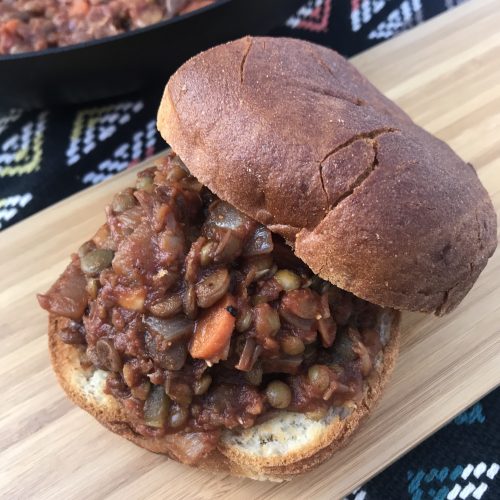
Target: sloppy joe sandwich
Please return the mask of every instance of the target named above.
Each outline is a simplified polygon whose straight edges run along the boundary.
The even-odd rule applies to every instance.
[[[260,479],[286,480],[323,462],[348,439],[376,403],[395,364],[398,347],[400,309],[443,314],[457,306],[475,282],[496,247],[496,217],[490,200],[472,167],[460,159],[447,145],[418,127],[402,110],[380,93],[343,58],[330,50],[299,40],[249,37],[207,50],[185,63],[169,80],[158,113],[158,129],[173,149],[137,177],[136,185],[116,194],[106,210],[106,221],[91,239],[81,245],[63,274],[39,302],[49,313],[49,346],[55,371],[67,395],[111,430],[145,448],[190,465]]]

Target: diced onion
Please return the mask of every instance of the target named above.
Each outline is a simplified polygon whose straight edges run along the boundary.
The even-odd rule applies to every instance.
[[[163,319],[152,316],[146,316],[144,319],[144,324],[149,331],[154,334],[161,335],[166,341],[174,342],[192,333],[194,329],[194,322],[186,318],[180,317],[168,319]]]
[[[268,254],[272,252],[274,247],[271,233],[265,226],[259,225],[250,238],[245,246],[243,251],[243,255],[248,257],[257,255]]]
[[[210,206],[209,216],[206,222],[208,226],[212,225],[220,228],[234,230],[240,229],[248,220],[248,218],[231,205],[223,201],[218,200]]]
[[[144,420],[147,425],[157,428],[162,428],[165,424],[168,414],[170,403],[169,399],[162,386],[154,385],[144,405]]]

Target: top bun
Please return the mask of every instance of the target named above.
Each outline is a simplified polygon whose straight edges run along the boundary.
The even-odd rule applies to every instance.
[[[385,97],[348,62],[334,51],[307,42],[291,39],[246,37],[201,53],[184,64],[171,78],[167,84],[158,114],[158,130],[198,179],[220,197],[283,236],[294,246],[296,254],[319,276],[359,297],[382,306],[442,314],[454,308],[470,289],[496,248],[496,216],[492,204],[473,167],[463,161],[444,143],[417,126],[399,107]]]

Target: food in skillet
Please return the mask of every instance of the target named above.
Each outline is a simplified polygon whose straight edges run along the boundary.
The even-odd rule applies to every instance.
[[[110,36],[140,28],[186,13],[213,3],[216,0],[1,0],[0,5],[0,54],[14,54],[41,50],[52,47],[66,46]]]
[[[399,308],[443,314],[456,307],[471,287],[496,247],[496,218],[488,196],[471,166],[463,162],[443,143],[421,129],[337,54],[309,43],[287,39],[246,38],[207,51],[186,62],[168,82],[159,110],[158,129],[175,150],[138,175],[136,185],[117,194],[106,211],[107,221],[88,242],[82,245],[62,276],[38,301],[50,313],[49,342],[54,368],[66,393],[108,428],[143,447],[191,465],[261,479],[288,479],[321,463],[340,447],[374,406],[394,366],[398,342]]]

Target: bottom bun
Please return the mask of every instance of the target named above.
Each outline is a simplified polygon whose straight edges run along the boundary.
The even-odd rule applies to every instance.
[[[195,463],[188,464],[203,469],[261,480],[281,481],[290,479],[319,465],[345,444],[364,418],[373,410],[394,367],[398,352],[399,338],[399,312],[388,310],[379,327],[384,348],[376,361],[375,369],[365,381],[363,399],[360,403],[331,408],[327,415],[318,420],[312,419],[301,413],[281,411],[270,420],[240,432],[228,431],[223,432],[215,450]],[[149,438],[137,433],[129,423],[125,411],[114,397],[105,393],[104,388],[107,372],[93,368],[85,369],[80,366],[80,358],[84,348],[64,344],[57,333],[68,320],[51,315],[49,319],[49,347],[53,366],[60,383],[70,399],[93,416],[104,426],[115,433],[152,452],[164,454],[181,462],[176,452],[176,443],[181,443],[184,447],[194,434],[172,434],[163,438]]]

